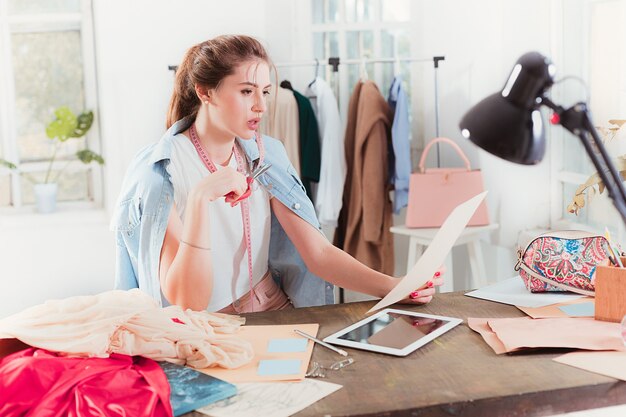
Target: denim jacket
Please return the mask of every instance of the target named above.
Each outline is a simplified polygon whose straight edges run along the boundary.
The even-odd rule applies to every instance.
[[[169,304],[161,292],[158,271],[161,251],[170,212],[174,199],[174,189],[166,169],[170,161],[172,138],[189,127],[194,119],[188,117],[177,122],[166,132],[159,142],[148,146],[139,152],[131,163],[123,181],[122,188],[111,223],[111,229],[115,231],[117,243],[115,289],[140,288],[164,305]],[[334,303],[333,286],[310,272],[279,222],[272,212],[269,254],[269,269],[275,281],[285,292],[296,308]],[[268,191],[275,198],[321,232],[313,205],[305,193],[303,185],[289,160],[281,142],[268,136],[263,136],[265,151],[264,160],[273,166],[257,179]],[[255,141],[237,139],[245,154],[249,164],[259,158],[259,150]]]

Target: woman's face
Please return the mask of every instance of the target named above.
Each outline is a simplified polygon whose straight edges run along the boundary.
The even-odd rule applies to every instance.
[[[266,110],[266,97],[271,93],[270,72],[268,64],[263,61],[258,60],[243,63],[236,68],[234,73],[224,78],[217,89],[208,91],[211,96],[210,116],[212,122],[227,133],[243,139],[250,139],[254,137],[255,132],[258,128],[261,118]]]

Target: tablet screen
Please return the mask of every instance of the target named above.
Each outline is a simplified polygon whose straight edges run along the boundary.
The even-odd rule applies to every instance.
[[[362,343],[381,346],[398,349],[402,349],[413,343],[449,322],[443,320],[395,313],[386,313],[371,321],[367,322],[360,326],[336,338]]]

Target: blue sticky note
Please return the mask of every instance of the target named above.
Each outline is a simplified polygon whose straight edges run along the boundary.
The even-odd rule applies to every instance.
[[[261,376],[288,375],[296,375],[300,373],[301,365],[301,360],[260,360],[257,373]]]
[[[581,317],[594,316],[594,301],[582,303],[560,306],[559,305],[559,309],[565,313],[570,316],[577,317]]]
[[[306,351],[308,340],[301,338],[291,338],[289,339],[270,339],[268,346],[268,352],[271,353],[302,352]]]

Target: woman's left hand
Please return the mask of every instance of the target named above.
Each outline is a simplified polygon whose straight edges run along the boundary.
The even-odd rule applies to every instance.
[[[435,273],[431,280],[430,280],[423,286],[417,289],[410,294],[408,298],[401,300],[400,303],[405,304],[424,304],[428,303],[432,300],[433,296],[436,292],[436,287],[441,286],[444,281],[444,276],[446,269],[445,265],[441,265]]]

